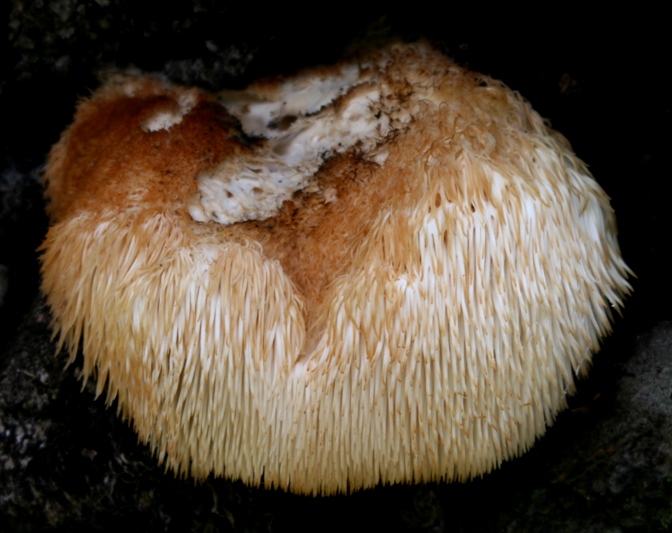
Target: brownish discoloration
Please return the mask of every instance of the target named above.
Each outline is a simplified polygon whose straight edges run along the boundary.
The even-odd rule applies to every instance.
[[[320,190],[334,189],[338,200],[327,205],[321,192],[299,193],[279,211],[278,216],[262,222],[246,222],[227,227],[214,223],[204,225],[188,221],[183,200],[196,192],[196,177],[228,157],[236,157],[251,150],[236,140],[243,135],[234,119],[205,93],[198,93],[198,103],[179,123],[166,130],[148,132],[141,127],[151,116],[175,105],[174,96],[179,89],[168,87],[159,79],[134,80],[133,97],[127,97],[122,85],[113,85],[79,106],[77,120],[52,151],[45,176],[49,183],[50,213],[53,220],[75,216],[77,212],[107,209],[130,209],[137,205],[146,211],[168,212],[172,210],[185,218],[185,223],[224,241],[228,239],[258,241],[269,259],[278,260],[305,303],[305,320],[309,325],[316,316],[316,311],[335,279],[350,269],[359,247],[376,219],[370,214],[380,211],[396,211],[414,189],[416,198],[421,194],[421,182],[409,182],[403,169],[390,164],[384,168],[361,157],[356,149],[327,161],[318,174]]]
[[[184,198],[195,191],[195,178],[201,172],[227,157],[231,157],[247,149],[231,138],[235,133],[235,120],[206,94],[198,93],[198,103],[179,123],[166,130],[149,132],[142,127],[149,117],[165,109],[176,106],[173,98],[177,89],[168,87],[161,80],[148,78],[134,81],[133,97],[127,97],[122,82],[113,84],[79,106],[77,120],[51,152],[45,176],[49,183],[50,215],[54,221],[73,215],[76,211],[97,210],[104,208],[128,208],[133,205],[154,206],[165,211],[167,206],[183,210]]]

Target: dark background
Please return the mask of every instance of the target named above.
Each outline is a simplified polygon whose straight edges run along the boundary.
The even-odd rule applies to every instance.
[[[308,14],[279,3],[270,8],[248,2],[160,2],[47,0],[5,2],[0,105],[4,134],[0,183],[0,434],[0,529],[32,531],[43,529],[213,531],[223,530],[282,531],[329,529],[427,531],[524,531],[561,530],[666,531],[672,528],[671,384],[669,246],[670,210],[668,153],[672,142],[670,91],[670,41],[663,14],[640,5],[630,10],[589,13],[565,5],[547,6],[548,14],[449,5],[447,12],[437,12],[434,3],[415,2],[395,11],[349,3],[316,6]],[[247,488],[238,483],[215,479],[199,487],[163,474],[129,428],[76,381],[78,363],[64,371],[49,340],[48,315],[39,296],[38,248],[47,226],[39,176],[49,149],[72,119],[77,99],[88,96],[111,69],[163,72],[176,81],[212,89],[243,86],[259,76],[337,60],[352,43],[390,38],[426,38],[462,65],[498,78],[520,93],[568,139],[610,197],[617,214],[623,255],[636,274],[634,290],[586,381],[582,382],[568,409],[531,452],[481,480],[466,484],[381,488],[347,497],[307,498]]]

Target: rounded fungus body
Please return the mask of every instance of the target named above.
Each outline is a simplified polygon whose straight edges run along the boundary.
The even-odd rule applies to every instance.
[[[42,249],[43,288],[53,313],[54,334],[73,360],[82,346],[85,377],[96,375],[98,395],[104,391],[163,464],[176,473],[202,479],[212,474],[307,494],[331,494],[391,483],[464,480],[487,472],[529,448],[553,420],[610,328],[611,314],[630,290],[608,198],[562,136],[551,130],[523,98],[495,80],[466,71],[423,43],[394,45],[348,62],[254,84],[244,91],[215,94],[176,86],[156,77],[116,77],[79,106],[75,120],[51,151],[46,177],[52,222]]]

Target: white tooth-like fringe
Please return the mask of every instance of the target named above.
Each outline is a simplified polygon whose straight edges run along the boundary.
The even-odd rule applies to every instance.
[[[630,272],[620,256],[609,200],[568,147],[518,95],[494,81],[466,74],[421,46],[406,49],[402,64],[384,56],[386,84],[396,77],[406,96],[390,138],[376,141],[387,157],[382,172],[401,172],[422,192],[403,208],[372,213],[375,221],[359,247],[351,269],[323,290],[326,295],[316,315],[315,339],[306,339],[304,300],[277,261],[267,258],[258,244],[201,236],[193,222],[178,219],[178,214],[119,210],[88,212],[57,222],[48,232],[43,255],[44,290],[54,314],[55,335],[73,360],[82,341],[85,377],[97,373],[97,392],[117,401],[120,413],[131,420],[140,437],[171,470],[201,479],[211,474],[308,494],[346,492],[383,483],[464,480],[487,472],[528,449],[564,407],[576,375],[585,372],[601,338],[609,332],[612,309],[620,309]],[[329,85],[324,100],[311,93],[301,109],[314,112],[346,93],[356,78],[348,72]],[[278,106],[250,114],[251,131],[282,113]],[[421,69],[428,55],[445,66],[440,75]],[[308,140],[306,155],[334,145]],[[279,174],[303,163],[291,156]],[[393,94],[395,89],[380,82],[380,94]],[[410,88],[416,86],[423,97],[414,99]]]

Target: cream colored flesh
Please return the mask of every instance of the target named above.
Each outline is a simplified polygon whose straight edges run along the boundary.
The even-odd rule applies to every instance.
[[[226,109],[238,119],[245,134],[263,139],[261,147],[248,157],[228,160],[198,176],[198,194],[190,200],[189,211],[193,219],[200,222],[214,221],[224,225],[249,220],[263,220],[276,215],[284,202],[297,192],[316,187],[314,176],[322,164],[335,154],[345,152],[357,145],[360,153],[367,154],[388,135],[395,110],[387,109],[381,99],[381,86],[370,86],[373,76],[370,70],[347,64],[331,77],[314,76],[288,80],[274,88],[252,87],[246,91],[224,93],[220,100]]]

